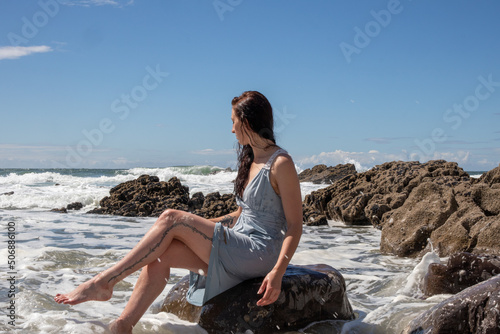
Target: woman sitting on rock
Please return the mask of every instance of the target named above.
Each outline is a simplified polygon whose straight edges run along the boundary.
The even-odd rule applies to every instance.
[[[134,326],[165,287],[170,274],[170,268],[185,268],[191,271],[190,288],[187,294],[188,301],[195,305],[201,305],[209,299],[247,279],[258,277],[265,277],[258,292],[263,295],[256,305],[262,306],[274,303],[280,294],[282,278],[299,242],[302,231],[302,203],[298,178],[292,158],[276,144],[273,131],[273,119],[272,108],[265,96],[255,91],[248,91],[232,100],[232,111],[233,131],[239,144],[238,155],[239,166],[234,188],[239,210],[217,219],[206,219],[186,212],[168,209],[162,214],[151,228],[133,249],[115,265],[82,284],[68,294],[56,294],[55,302],[72,305],[91,300],[105,301],[111,298],[114,285],[144,266],[133,292],[122,314],[110,326],[111,331],[117,333],[131,333]]]

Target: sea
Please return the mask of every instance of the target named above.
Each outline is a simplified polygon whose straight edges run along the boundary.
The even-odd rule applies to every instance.
[[[52,299],[56,294],[69,292],[79,285],[115,263],[133,247],[154,223],[155,218],[140,218],[86,214],[90,210],[98,207],[100,199],[109,194],[109,190],[120,183],[135,179],[143,174],[156,175],[164,182],[175,176],[193,193],[201,191],[205,194],[213,192],[232,193],[236,172],[213,166],[179,166],[166,168],[100,169],[0,169],[0,333],[89,333],[105,333],[107,324],[119,316],[131,294],[139,273],[133,274],[115,286],[111,301],[101,302],[93,301],[73,306],[56,304]],[[429,263],[447,261],[431,251],[421,259],[403,258],[381,254],[379,250],[381,232],[370,226],[347,226],[337,221],[328,221],[328,226],[312,227],[305,226],[300,244],[290,263],[297,264],[327,264],[339,270],[346,280],[348,297],[357,317],[351,322],[331,321],[312,323],[299,331],[288,333],[400,333],[413,318],[450,296],[438,295],[427,299],[422,296],[421,285]],[[206,333],[198,324],[181,320],[174,315],[159,311],[167,292],[189,271],[173,268],[168,285],[135,327],[133,333]],[[51,212],[51,209],[64,207],[71,202],[82,202],[83,209],[66,213]],[[302,197],[327,185],[301,183]]]

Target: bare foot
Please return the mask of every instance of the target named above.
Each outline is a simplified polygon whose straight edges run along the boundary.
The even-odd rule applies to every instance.
[[[118,319],[114,321],[108,326],[108,329],[111,333],[116,334],[132,334],[132,332],[133,326],[120,319]]]
[[[60,304],[65,304],[74,305],[88,301],[94,300],[95,301],[105,301],[110,299],[113,291],[113,287],[105,283],[101,283],[101,279],[100,281],[98,275],[90,280],[80,285],[75,289],[71,292],[67,294],[57,294],[54,298],[55,301]]]

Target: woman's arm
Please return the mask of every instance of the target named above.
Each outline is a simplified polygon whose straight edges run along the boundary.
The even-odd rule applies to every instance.
[[[241,207],[238,207],[238,210],[227,215],[215,218],[209,219],[211,221],[215,223],[220,222],[224,226],[228,226],[226,227],[232,228],[236,222],[241,213],[242,209]]]
[[[256,304],[260,306],[268,305],[276,301],[281,291],[281,281],[288,265],[299,243],[302,232],[303,217],[302,206],[302,199],[300,189],[300,185],[293,161],[290,156],[279,156],[276,160],[271,171],[271,175],[274,179],[278,187],[287,223],[288,229],[284,239],[279,257],[274,267],[265,278],[258,292],[259,294],[264,293],[263,297]]]

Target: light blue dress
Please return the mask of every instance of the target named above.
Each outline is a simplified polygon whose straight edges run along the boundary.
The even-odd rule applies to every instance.
[[[200,306],[213,297],[247,279],[258,277],[264,277],[276,264],[287,229],[287,225],[281,199],[274,190],[270,181],[270,168],[276,157],[281,154],[288,154],[284,149],[278,149],[264,166],[245,188],[241,199],[238,195],[236,199],[238,205],[242,207],[242,212],[233,228],[229,228],[218,223],[215,224],[212,249],[210,255],[207,275],[203,276],[190,272],[190,287],[187,293],[187,299],[191,304]]]

